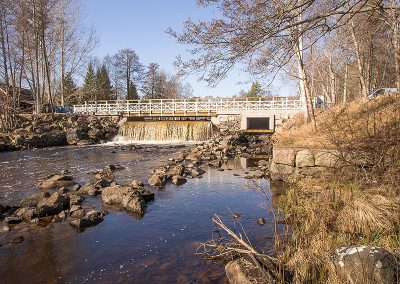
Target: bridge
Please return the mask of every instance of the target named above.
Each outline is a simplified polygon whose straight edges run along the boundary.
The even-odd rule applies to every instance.
[[[106,115],[120,115],[129,117],[146,118],[183,118],[197,117],[210,118],[215,124],[219,124],[221,120],[229,119],[230,116],[240,117],[241,123],[241,130],[252,128],[250,124],[257,125],[256,127],[260,128],[259,123],[264,124],[263,129],[273,130],[281,120],[301,111],[303,106],[301,100],[297,97],[264,97],[262,98],[250,98],[246,99],[228,98],[205,98],[175,99],[128,100],[86,102],[83,104],[73,106],[73,112],[83,114]]]

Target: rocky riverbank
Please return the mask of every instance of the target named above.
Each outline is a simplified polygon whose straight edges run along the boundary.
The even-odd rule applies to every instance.
[[[55,115],[43,114],[38,116],[32,115],[26,115],[18,117],[19,126],[11,132],[4,133],[0,132],[0,152],[24,149],[39,148],[55,146],[78,145],[87,145],[106,142],[110,140],[117,135],[119,127],[118,124],[118,118],[101,118],[90,116],[64,115],[57,114]]]

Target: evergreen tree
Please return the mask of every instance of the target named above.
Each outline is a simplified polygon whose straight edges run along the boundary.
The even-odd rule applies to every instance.
[[[70,104],[75,104],[79,103],[79,101],[74,95],[77,89],[77,87],[73,79],[71,71],[65,75],[67,76],[64,77],[63,88],[64,86],[64,91],[63,91],[66,101]]]
[[[112,96],[112,87],[107,67],[106,67],[104,63],[100,68],[97,69],[96,76],[96,85],[98,93],[98,100],[109,100],[113,99]]]
[[[86,101],[95,101],[98,99],[97,98],[96,78],[92,62],[88,63],[88,67],[84,81],[83,92],[83,100]]]
[[[139,100],[139,98],[136,86],[135,85],[131,80],[129,83],[129,93],[127,95],[126,99],[129,100]]]
[[[254,81],[251,87],[251,90],[247,93],[247,97],[250,98],[256,98],[261,96],[263,92],[262,88],[260,83],[256,81],[255,83]]]

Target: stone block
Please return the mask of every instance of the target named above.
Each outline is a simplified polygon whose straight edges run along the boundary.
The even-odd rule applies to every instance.
[[[303,149],[303,150],[298,151],[296,155],[296,167],[300,168],[307,167],[313,167],[315,164],[314,156],[312,152],[311,151],[307,149]]]
[[[291,166],[295,166],[295,162],[296,152],[299,150],[292,148],[278,148],[274,147],[273,152],[273,162],[277,164],[283,164]]]
[[[339,166],[344,163],[340,160],[340,158],[339,153],[333,150],[332,151],[326,150],[320,150],[314,153],[315,162],[315,166],[334,168]]]

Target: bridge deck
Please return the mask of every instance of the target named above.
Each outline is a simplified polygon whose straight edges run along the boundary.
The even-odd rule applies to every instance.
[[[150,100],[136,100],[100,101],[87,103],[80,105],[73,105],[74,113],[93,113],[97,115],[113,115],[142,116],[214,116],[218,114],[238,114],[250,111],[280,111],[293,113],[301,110],[302,105],[301,100],[296,97],[268,97],[242,100],[244,99],[227,98],[185,99],[172,99]]]

